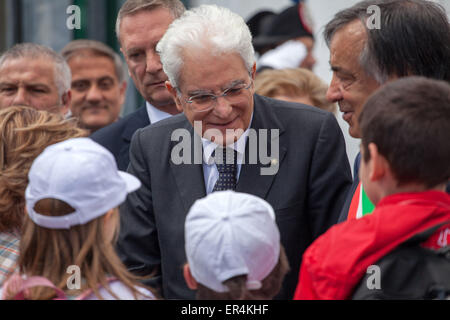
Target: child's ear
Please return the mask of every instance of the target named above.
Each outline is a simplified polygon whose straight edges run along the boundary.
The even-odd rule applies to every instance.
[[[198,286],[196,281],[192,275],[190,271],[190,269],[189,264],[185,264],[183,268],[183,274],[186,282],[188,286],[191,290],[196,290]]]
[[[116,213],[116,208],[115,208],[108,210],[106,214],[104,215],[104,219],[105,223],[108,223],[109,219],[110,220],[114,213]]]
[[[103,224],[105,231],[104,231],[107,243],[108,242],[112,242],[116,239],[117,235],[118,227],[118,223],[119,215],[118,208],[114,208],[112,209],[111,209],[104,215]]]
[[[385,157],[379,153],[378,148],[373,142],[368,145],[368,149],[370,153],[370,154],[369,177],[371,181],[377,181],[381,179],[386,176],[387,173],[390,169],[389,164]]]

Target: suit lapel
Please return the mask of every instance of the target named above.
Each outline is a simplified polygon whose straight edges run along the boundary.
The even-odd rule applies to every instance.
[[[124,141],[130,142],[134,133],[139,129],[147,126],[150,125],[150,122],[146,106],[142,106],[144,107],[139,108],[132,118],[130,118],[125,129],[124,130],[122,134],[122,139],[123,137]]]
[[[266,175],[261,175],[261,169],[268,168],[272,165],[276,165],[281,166],[288,148],[284,145],[282,137],[284,129],[280,122],[273,111],[273,107],[258,96],[255,95],[254,113],[251,128],[257,131],[258,136],[261,129],[267,129],[268,135],[267,150],[269,155],[272,149],[272,145],[279,144],[279,157],[277,159],[271,155],[271,163],[265,165],[259,162],[259,156],[256,164],[249,164],[249,141],[247,141],[246,148],[246,163],[242,165],[239,180],[235,191],[249,193],[264,199],[267,196],[276,174]],[[271,134],[271,129],[279,129],[279,137],[273,136]],[[258,156],[259,154],[259,136],[258,137]]]
[[[206,196],[206,190],[204,180],[203,168],[202,164],[194,164],[194,145],[196,142],[202,153],[202,143],[198,135],[194,134],[194,129],[186,119],[184,128],[188,130],[190,134],[191,154],[192,164],[174,164],[170,159],[170,165],[174,175],[175,179],[186,213],[187,213],[190,208],[196,200]],[[173,148],[181,141],[172,141],[169,152],[172,152]]]
[[[195,201],[206,196],[206,191],[202,164],[183,164],[177,165],[170,161],[170,165],[174,174],[175,179],[186,213]],[[258,134],[260,129],[267,129],[269,136],[267,149],[269,154],[273,144],[279,143],[279,159],[271,159],[278,162],[278,166],[281,166],[287,151],[287,149],[282,138],[284,131],[283,127],[273,111],[274,107],[269,104],[260,97],[255,94],[255,103],[253,119],[251,126]],[[261,169],[270,167],[273,163],[265,165],[260,163],[258,160],[256,164],[249,164],[249,144],[247,141],[246,148],[246,163],[242,165],[239,180],[236,189],[237,192],[243,192],[255,195],[261,198],[265,198],[270,189],[276,174],[270,175],[261,175]],[[192,160],[194,149],[194,139],[198,139],[197,142],[202,149],[202,144],[198,135],[194,134],[194,130],[190,123],[186,120],[184,127],[190,132],[191,142]],[[279,137],[272,137],[271,133],[271,129],[279,129]],[[170,152],[179,142],[171,142]]]

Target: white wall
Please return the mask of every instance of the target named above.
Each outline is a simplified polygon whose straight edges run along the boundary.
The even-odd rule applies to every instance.
[[[256,12],[264,10],[280,11],[285,8],[293,4],[292,0],[190,0],[191,8],[203,4],[216,4],[220,6],[226,7],[239,14],[246,20],[252,16]]]

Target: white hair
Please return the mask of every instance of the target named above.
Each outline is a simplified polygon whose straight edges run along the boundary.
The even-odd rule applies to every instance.
[[[0,66],[1,68],[6,61],[22,58],[31,58],[35,59],[42,58],[50,59],[53,63],[54,67],[54,78],[55,84],[58,90],[59,97],[61,98],[63,94],[67,93],[71,87],[71,77],[72,79],[71,71],[69,66],[63,57],[48,47],[42,45],[31,43],[22,43],[14,46],[0,56]]]
[[[177,85],[183,63],[183,53],[186,48],[201,48],[206,50],[215,55],[233,52],[239,53],[242,58],[250,74],[255,62],[255,55],[250,30],[242,17],[226,8],[221,7],[214,5],[202,5],[191,10],[186,11],[181,17],[175,20],[169,27],[167,31],[158,44],[156,49],[160,56],[164,71],[173,87],[177,88]]]

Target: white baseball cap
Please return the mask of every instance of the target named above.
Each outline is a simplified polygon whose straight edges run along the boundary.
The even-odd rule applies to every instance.
[[[227,292],[228,290],[222,283],[231,278],[241,275],[247,275],[247,289],[252,290],[261,289],[261,281],[267,277],[279,261],[280,247],[280,237],[278,228],[276,224],[273,208],[264,200],[252,195],[230,191],[213,192],[205,198],[196,201],[191,208],[187,216],[185,226],[185,246],[187,258],[191,272],[197,282],[217,292]]]
[[[72,226],[84,224],[105,214],[111,209],[116,207],[125,201],[127,194],[136,190],[141,186],[140,180],[129,174],[119,171],[113,155],[106,149],[89,138],[75,138],[52,145],[46,148],[34,161],[29,172],[29,183],[25,193],[27,211],[29,216],[37,225],[52,229],[68,229]],[[74,208],[75,212],[62,216],[47,216],[37,213],[34,209],[36,203],[47,198],[62,200]]]

